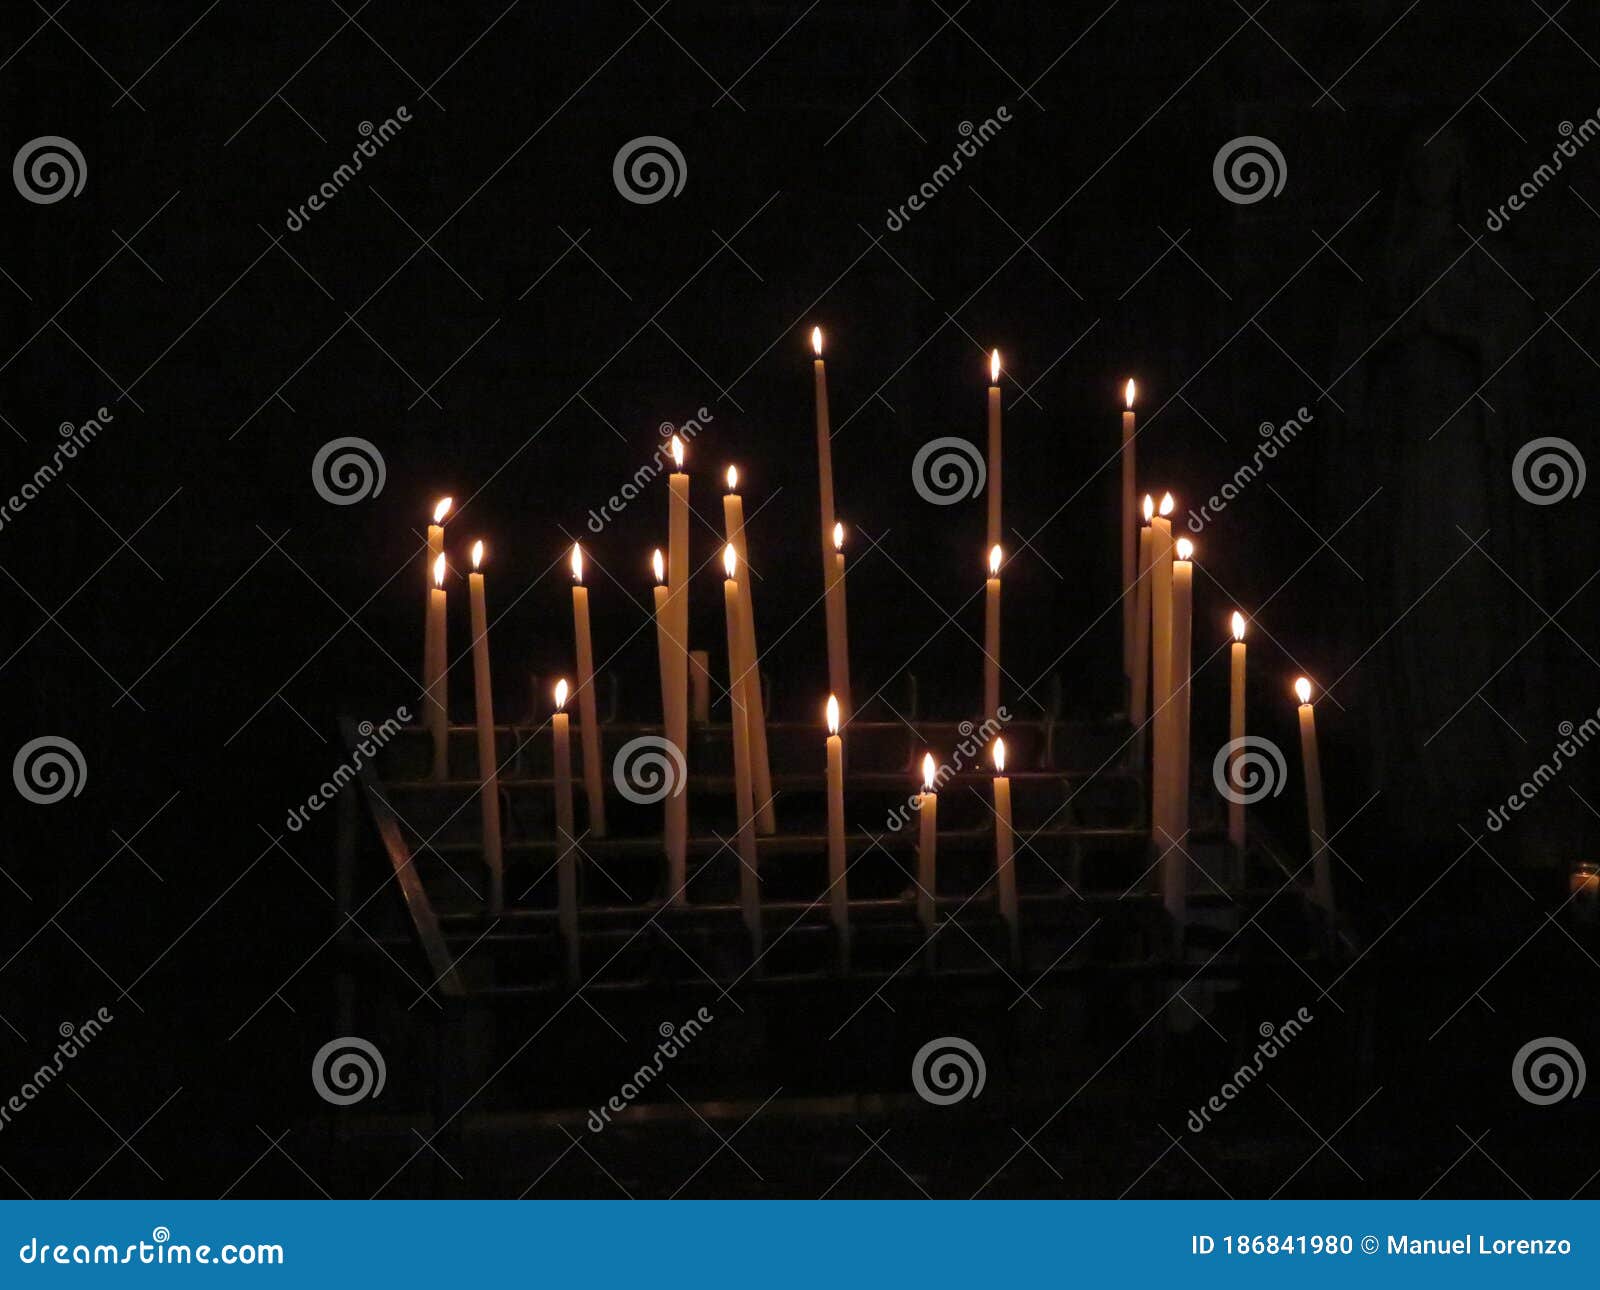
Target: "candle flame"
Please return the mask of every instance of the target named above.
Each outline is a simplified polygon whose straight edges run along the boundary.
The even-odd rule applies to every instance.
[[[1144,519],[1147,524],[1150,523],[1154,515],[1155,505],[1153,497],[1147,493],[1143,500],[1142,506]]]
[[[1005,748],[1003,738],[997,737],[994,742],[993,754],[996,772],[1003,775],[1005,768]]]
[[[484,552],[484,543],[480,540],[476,540],[472,548],[471,555],[472,567],[477,570],[481,565]]]
[[[1134,406],[1136,391],[1136,385],[1133,379],[1129,378],[1126,384],[1125,393],[1126,407],[1131,410]]]
[[[436,587],[443,587],[446,568],[446,559],[442,552],[435,558],[433,569],[433,579]]]
[[[1300,677],[1294,683],[1294,691],[1302,704],[1309,704],[1311,697],[1311,683],[1308,678]]]
[[[841,522],[836,522],[833,528],[832,536],[834,547],[836,551],[842,551],[845,530]]]
[[[737,554],[734,546],[730,543],[725,546],[723,560],[727,578],[731,580],[735,578],[737,566]]]
[[[440,524],[452,508],[454,498],[447,496],[440,499],[436,504],[433,511],[433,520],[434,524]]]
[[[670,442],[671,450],[676,470],[681,471],[684,461],[684,445],[679,436],[673,435]]]
[[[556,684],[554,691],[555,705],[558,711],[564,709],[569,691],[568,681],[563,677]]]
[[[922,765],[924,792],[932,792],[936,776],[936,764],[931,753],[925,754]]]
[[[826,707],[826,715],[827,727],[830,735],[835,735],[839,732],[840,714],[840,709],[837,697],[830,694]]]
[[[812,330],[811,337],[812,346],[816,356],[820,358],[822,354],[822,334],[819,326],[814,326]]]
[[[1189,561],[1192,557],[1195,545],[1187,538],[1179,538],[1176,542],[1176,549],[1177,559],[1181,561]]]
[[[663,554],[659,548],[653,551],[652,558],[652,567],[656,583],[665,583],[665,566]]]
[[[583,567],[584,563],[580,545],[575,542],[572,551],[570,561],[572,571],[575,582],[582,583],[583,579]]]
[[[727,488],[730,493],[736,492],[738,483],[738,470],[736,466],[730,465],[727,469],[726,476]]]
[[[1170,492],[1164,494],[1159,507],[1159,513],[1163,516],[1170,516],[1173,512],[1175,508],[1175,502]]]
[[[991,549],[988,562],[991,577],[997,577],[1002,563],[1002,547],[996,543]]]
[[[991,383],[997,385],[1000,371],[1000,356],[997,348],[991,352],[990,363]]]
[[[1244,640],[1245,630],[1245,620],[1242,614],[1237,611],[1233,611],[1231,623],[1233,635],[1235,640],[1240,641]]]

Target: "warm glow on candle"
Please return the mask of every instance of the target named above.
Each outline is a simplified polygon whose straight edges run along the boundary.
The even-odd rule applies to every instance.
[[[990,364],[991,380],[991,384],[997,384],[1000,371],[1000,356],[998,350],[994,349],[991,354]]]
[[[734,547],[731,543],[724,546],[723,561],[727,579],[735,579],[737,564],[737,555]]]
[[[815,355],[820,358],[822,354],[822,335],[820,327],[813,326],[811,336],[811,340]]]
[[[570,562],[574,580],[580,584],[583,580],[583,559],[580,545],[575,543],[573,547]]]
[[[1245,628],[1245,619],[1239,611],[1233,611],[1231,622],[1234,639],[1240,641],[1244,640]]]
[[[989,568],[991,577],[997,577],[999,572],[1002,560],[1002,548],[997,544],[991,548],[989,555]]]
[[[837,697],[830,694],[826,707],[826,715],[827,727],[830,735],[835,735],[839,732],[840,714],[840,709]]]
[[[1125,392],[1126,407],[1131,410],[1135,401],[1136,387],[1134,379],[1130,378],[1126,383]]]
[[[652,567],[655,579],[658,584],[665,583],[666,578],[664,557],[660,549],[654,549],[652,556]]]
[[[1164,494],[1159,507],[1159,513],[1163,516],[1170,516],[1173,512],[1175,508],[1175,502],[1170,492]]]
[[[674,434],[671,438],[671,451],[676,469],[681,471],[684,463],[684,447],[681,439]]]
[[[1188,561],[1192,558],[1194,547],[1193,542],[1186,538],[1180,538],[1175,542],[1177,559],[1181,561]]]
[[[922,767],[925,792],[932,792],[936,776],[936,764],[931,753],[927,753],[924,758]]]
[[[434,524],[440,524],[452,508],[454,498],[446,496],[436,503],[433,513],[433,520]]]
[[[1003,738],[996,737],[993,754],[996,772],[1003,775],[1005,768],[1005,750]]]
[[[445,557],[442,553],[435,559],[433,571],[434,583],[436,587],[443,587],[446,565],[446,561]]]
[[[836,522],[833,527],[832,536],[835,551],[842,551],[844,539],[844,527],[841,522]]]
[[[557,681],[554,692],[556,710],[563,710],[569,693],[569,686],[567,680],[563,678]]]
[[[473,568],[477,569],[481,566],[484,553],[484,544],[481,539],[474,543],[471,553],[471,560]]]
[[[1143,516],[1146,523],[1148,523],[1153,519],[1155,506],[1153,496],[1146,494],[1143,500]]]
[[[1311,682],[1306,677],[1299,677],[1294,684],[1294,691],[1302,704],[1309,704],[1311,697]]]
[[[727,469],[726,477],[727,481],[727,488],[730,493],[737,491],[738,479],[738,471],[736,466],[730,465]]]

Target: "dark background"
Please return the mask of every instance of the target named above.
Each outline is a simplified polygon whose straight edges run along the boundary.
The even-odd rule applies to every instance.
[[[1509,1090],[1510,1054],[1535,1034],[1562,1034],[1594,1056],[1595,949],[1551,919],[1573,860],[1595,857],[1596,753],[1584,754],[1501,834],[1482,821],[1599,701],[1591,495],[1532,507],[1511,488],[1511,458],[1535,434],[1562,435],[1588,454],[1600,372],[1600,153],[1583,152],[1498,233],[1484,221],[1600,103],[1600,23],[1582,6],[1419,3],[804,4],[248,3],[76,3],[0,14],[6,155],[40,134],[70,137],[88,160],[83,193],[47,206],[5,192],[0,397],[8,490],[50,456],[59,423],[114,412],[100,438],[0,533],[0,700],[11,750],[46,732],[74,740],[90,768],[82,794],[50,808],[12,798],[6,819],[0,1036],[20,1079],[53,1049],[57,1025],[109,1006],[117,1022],[0,1144],[16,1194],[222,1193],[317,1193],[268,1143],[310,1113],[304,1066],[327,1032],[330,827],[286,836],[283,818],[342,758],[332,727],[340,709],[377,721],[412,700],[420,634],[418,541],[433,497],[453,492],[452,558],[487,538],[499,703],[524,708],[529,678],[570,668],[564,546],[580,531],[592,556],[596,646],[607,657],[645,621],[648,549],[666,539],[662,485],[593,538],[583,522],[655,450],[659,422],[713,414],[692,450],[700,561],[715,554],[720,469],[741,465],[777,714],[810,716],[823,698],[808,329],[827,331],[838,508],[854,531],[850,587],[857,690],[901,704],[909,657],[928,707],[961,716],[978,704],[983,502],[939,510],[915,495],[909,461],[936,434],[981,438],[987,348],[1006,363],[1006,691],[1024,711],[1057,674],[1071,713],[1111,712],[1117,645],[1114,451],[1122,380],[1141,383],[1140,481],[1196,506],[1250,455],[1259,425],[1311,411],[1310,427],[1198,538],[1196,747],[1215,747],[1224,726],[1223,623],[1236,604],[1253,613],[1251,727],[1294,747],[1293,675],[1315,677],[1341,891],[1373,947],[1350,980],[1383,1010],[1383,1090],[1308,1087],[1322,1136],[1358,1108],[1367,1168],[1300,1173],[1287,1194],[1417,1194],[1465,1155],[1433,1194],[1592,1194],[1593,1098],[1535,1112]],[[1131,1137],[1125,1166],[1044,1191],[1268,1194],[1281,1182],[1234,1160],[1140,1172],[1164,1145],[1151,1114]],[[388,474],[380,497],[335,508],[313,490],[309,463],[326,440],[353,433],[379,445]],[[673,139],[688,163],[682,194],[650,206],[624,202],[611,179],[616,150],[647,133]],[[1283,193],[1250,206],[1224,201],[1210,176],[1218,148],[1246,133],[1271,138],[1288,161]],[[413,119],[322,212],[291,233],[285,219],[400,104]],[[884,221],[1001,104],[1013,120],[900,232]],[[624,707],[648,715],[655,645],[644,630],[613,659]],[[711,580],[694,605],[696,639],[721,637]],[[1292,793],[1267,814],[1286,834],[1303,827]],[[1284,1116],[1257,1131],[1317,1141]],[[866,1193],[907,1190],[887,1166]]]

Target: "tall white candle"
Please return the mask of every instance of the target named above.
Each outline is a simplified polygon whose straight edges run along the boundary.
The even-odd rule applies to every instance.
[[[994,349],[990,358],[990,372],[991,382],[987,392],[987,540],[986,545],[993,547],[1002,541],[1002,405],[1001,390],[998,383],[1001,369],[999,351]]]
[[[658,658],[661,680],[664,738],[675,743],[672,731],[682,725],[677,708],[684,700],[684,689],[678,679],[678,672],[685,664],[684,652],[674,647],[665,565],[659,548],[653,554],[653,567],[656,583],[652,593],[657,632]],[[663,801],[664,849],[667,857],[669,902],[675,905],[686,905],[687,785],[679,785]]]
[[[1313,707],[1311,703],[1312,686],[1308,678],[1300,677],[1295,681],[1295,692],[1300,701],[1298,712],[1304,775],[1310,853],[1313,858],[1313,877],[1315,897],[1320,905],[1331,913],[1334,907],[1330,860],[1326,845],[1327,832],[1319,749]]]
[[[996,738],[993,751],[996,774],[993,783],[994,807],[996,818],[995,850],[998,908],[1007,928],[1012,962],[1020,961],[1020,943],[1017,888],[1014,858],[1014,834],[1010,778],[1005,775],[1005,747],[1003,738]]]
[[[1148,493],[1143,500],[1144,522],[1138,533],[1138,559],[1136,589],[1133,599],[1135,606],[1133,674],[1130,704],[1130,721],[1139,740],[1138,747],[1142,749],[1145,745],[1142,730],[1148,714],[1148,700],[1151,676],[1150,650],[1152,582],[1151,572],[1154,548],[1153,532],[1154,500]]]
[[[842,721],[847,721],[852,715],[848,642],[848,627],[843,524],[835,521],[832,531],[833,548],[830,580],[826,587],[827,648],[830,686],[840,705]]]
[[[1242,851],[1246,842],[1245,806],[1242,786],[1239,781],[1238,768],[1245,736],[1246,646],[1244,639],[1246,623],[1241,613],[1235,611],[1232,615],[1231,626],[1234,639],[1230,651],[1229,743],[1233,748],[1226,767],[1227,782],[1231,791],[1227,796],[1228,838],[1233,847]]]
[[[603,777],[601,772],[602,752],[596,700],[588,589],[583,583],[583,559],[580,545],[574,543],[571,564],[574,581],[572,595],[581,743],[589,832],[597,839],[607,835]]]
[[[737,467],[729,466],[727,470],[728,491],[723,498],[726,539],[735,549],[741,574],[738,580],[740,591],[740,631],[743,660],[742,669],[748,673],[747,710],[758,831],[766,835],[777,832],[768,747],[766,721],[753,610],[753,583],[742,499],[739,493]]]
[[[436,502],[432,515],[432,523],[427,527],[424,573],[425,595],[425,635],[423,669],[423,684],[425,689],[429,683],[427,631],[432,629],[429,611],[434,585],[434,564],[444,551],[444,520],[452,507],[453,499],[447,496]]]
[[[1189,806],[1190,671],[1191,665],[1193,543],[1182,537],[1176,541],[1172,577],[1173,619],[1172,674],[1173,737],[1170,776],[1167,787],[1173,845],[1164,860],[1163,882],[1164,902],[1172,918],[1181,926],[1186,919],[1186,877]]]
[[[840,707],[837,696],[830,695],[826,708],[828,736],[825,744],[826,762],[828,886],[830,917],[837,937],[841,966],[848,971],[849,922],[843,791],[843,752],[840,731]]]
[[[1158,856],[1165,854],[1174,841],[1166,791],[1172,771],[1173,744],[1175,711],[1171,702],[1172,620],[1172,577],[1173,553],[1170,516],[1176,504],[1168,492],[1163,497],[1157,516],[1152,521],[1153,546],[1151,580],[1152,622],[1152,699],[1154,728],[1152,770],[1152,836]]]
[[[741,599],[737,581],[739,569],[736,550],[729,544],[724,549],[724,565],[727,576],[724,584],[728,650],[732,737],[735,771],[735,796],[737,853],[739,858],[740,901],[743,917],[757,958],[761,951],[761,929],[757,848],[755,839],[753,789],[748,728],[745,713],[748,677],[740,677],[742,648],[739,621]]]
[[[1121,515],[1120,544],[1123,597],[1122,603],[1124,672],[1129,685],[1133,686],[1135,675],[1136,597],[1134,592],[1136,575],[1135,487],[1136,481],[1136,418],[1133,410],[1136,388],[1134,380],[1129,378],[1125,388],[1125,409],[1122,415],[1121,438]]]
[[[990,550],[988,559],[989,575],[986,583],[984,653],[984,695],[983,714],[986,719],[997,719],[1000,700],[1001,598],[1001,581],[999,575],[1002,559],[1002,548],[995,544]]]
[[[447,594],[444,588],[446,557],[441,553],[434,560],[433,571],[434,586],[430,589],[425,650],[427,657],[425,668],[427,683],[424,705],[425,720],[431,736],[432,750],[432,777],[435,781],[448,779],[448,697]]]
[[[919,841],[917,859],[917,887],[916,900],[918,916],[926,938],[933,937],[937,921],[936,891],[937,805],[936,779],[937,769],[932,755],[928,752],[922,761],[923,790],[917,799],[919,823]]]
[[[480,809],[485,861],[489,876],[489,906],[491,914],[498,915],[503,911],[503,858],[500,807],[498,793],[498,764],[487,631],[485,579],[481,568],[484,551],[483,541],[476,541],[472,549],[472,570],[469,576],[470,621],[473,639],[474,687],[477,753],[480,784]]]
[[[570,741],[569,716],[565,709],[569,688],[564,678],[557,681],[554,692],[555,710],[552,716],[553,766],[557,836],[558,926],[565,944],[568,980],[576,982],[579,971],[579,956],[576,848]]]

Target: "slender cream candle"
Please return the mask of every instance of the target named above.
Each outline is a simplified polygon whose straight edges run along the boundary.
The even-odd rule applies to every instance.
[[[1150,649],[1151,614],[1151,569],[1154,549],[1153,534],[1154,499],[1148,493],[1143,500],[1144,522],[1138,532],[1138,568],[1134,599],[1135,607],[1133,672],[1130,705],[1130,722],[1143,747],[1143,729],[1148,713],[1148,700],[1151,676]]]
[[[1174,724],[1175,711],[1171,702],[1172,650],[1172,577],[1173,553],[1170,516],[1175,506],[1171,493],[1163,495],[1158,513],[1152,522],[1152,694],[1154,737],[1154,752],[1152,774],[1152,834],[1158,855],[1165,854],[1174,841],[1166,791],[1172,771]]]
[[[694,722],[702,726],[710,722],[710,674],[709,651],[698,649],[689,651],[688,662],[692,700],[692,714]]]
[[[743,661],[741,671],[748,679],[746,717],[749,729],[754,791],[757,808],[757,830],[768,835],[777,832],[769,757],[763,690],[760,677],[759,656],[754,624],[752,576],[741,496],[738,491],[737,467],[729,466],[726,475],[728,490],[723,499],[725,526],[728,543],[734,547],[742,575],[738,580],[740,591],[740,630]]]
[[[1182,537],[1175,543],[1176,553],[1172,574],[1173,624],[1172,674],[1174,719],[1173,752],[1167,789],[1174,845],[1166,857],[1163,886],[1166,906],[1173,919],[1182,925],[1186,914],[1186,855],[1189,814],[1190,716],[1190,672],[1191,668],[1193,543]]]
[[[1330,913],[1335,909],[1328,852],[1325,845],[1327,833],[1319,750],[1314,711],[1311,701],[1312,688],[1309,679],[1300,676],[1293,685],[1300,702],[1298,712],[1304,773],[1309,842],[1313,863],[1314,892],[1317,902]]]
[[[671,439],[671,451],[675,465],[674,473],[669,477],[669,542],[668,553],[669,623],[674,664],[671,678],[676,698],[672,710],[672,725],[666,735],[685,758],[685,793],[687,789],[688,748],[689,604],[690,555],[689,546],[689,476],[684,470],[684,442],[675,434]]]
[[[431,626],[431,619],[427,609],[431,604],[431,594],[435,585],[433,575],[435,562],[443,552],[444,538],[443,522],[453,504],[453,498],[446,496],[435,503],[432,522],[427,529],[424,571],[425,595],[425,633],[423,671],[423,684],[425,689],[428,684],[428,642],[427,632]]]
[[[1133,410],[1136,391],[1135,381],[1130,377],[1125,386],[1125,409],[1122,415],[1121,438],[1121,517],[1120,541],[1122,581],[1124,594],[1122,603],[1124,672],[1130,687],[1134,685],[1135,672],[1136,602],[1135,590],[1137,553],[1136,544],[1135,482],[1136,478],[1136,417]]]
[[[760,954],[761,929],[750,746],[745,710],[748,677],[741,679],[739,662],[742,650],[739,620],[741,599],[737,580],[739,569],[736,549],[729,543],[724,549],[726,630],[729,658],[729,689],[735,773],[735,797],[741,909],[756,955]]]
[[[433,570],[434,586],[430,589],[425,647],[428,656],[425,668],[427,683],[424,707],[426,722],[432,738],[432,777],[435,781],[448,779],[448,760],[447,594],[444,588],[446,557],[441,553],[434,559]]]
[[[1010,778],[1005,775],[1005,748],[1003,738],[996,737],[993,752],[996,773],[993,782],[994,807],[996,818],[995,852],[999,912],[1007,925],[1012,962],[1020,961],[1020,945],[1016,875],[1014,864],[1014,835]]]
[[[1230,650],[1229,742],[1232,748],[1226,768],[1227,782],[1231,791],[1228,795],[1228,838],[1233,847],[1242,851],[1246,841],[1245,805],[1237,768],[1242,751],[1241,745],[1245,735],[1246,648],[1244,639],[1246,623],[1241,613],[1233,611],[1231,623],[1233,640]]]
[[[988,719],[997,719],[1000,699],[1000,622],[1001,584],[999,573],[1002,560],[1002,547],[994,544],[989,553],[989,576],[986,582],[984,688],[983,715]]]
[[[836,695],[830,695],[826,708],[828,736],[826,740],[827,842],[830,917],[838,938],[840,963],[848,968],[849,925],[843,794],[843,754],[840,730],[840,705]]]
[[[847,675],[834,670],[835,651],[844,649],[843,595],[831,594],[836,567],[835,549],[829,542],[837,520],[835,505],[828,387],[825,363],[822,356],[823,338],[819,327],[812,327],[811,341],[815,356],[813,361],[815,418],[819,480],[820,547],[823,577],[825,624],[830,670],[830,687],[841,702],[843,719],[847,721],[853,714]]]
[[[931,753],[926,753],[922,764],[923,790],[918,796],[919,840],[917,859],[917,890],[916,899],[918,918],[928,939],[934,934],[937,918],[936,893],[937,795],[935,787],[936,777],[936,765]]]
[[[991,382],[987,392],[987,419],[988,441],[987,468],[987,545],[993,547],[1002,541],[1002,405],[1001,390],[998,383],[1001,368],[999,352],[996,348],[990,355],[990,370]]]
[[[555,710],[552,716],[553,767],[557,837],[558,924],[565,946],[569,981],[577,981],[579,965],[577,898],[576,847],[571,762],[569,716],[565,709],[569,690],[568,683],[564,678],[557,681],[554,692]]]
[[[589,832],[598,839],[607,835],[603,781],[601,770],[602,755],[593,670],[593,658],[588,589],[583,583],[583,559],[580,546],[575,543],[572,550],[571,564],[574,581],[572,592],[581,745]]]
[[[678,668],[684,664],[684,654],[673,647],[665,564],[661,550],[653,551],[652,563],[656,584],[652,592],[657,631],[658,657],[661,680],[664,737],[672,741],[672,731],[678,726],[677,707],[684,699],[682,686],[675,684]],[[669,902],[678,905],[686,904],[687,794],[683,785],[669,795],[663,800],[664,849],[667,857]]]
[[[481,540],[474,543],[471,554],[473,568],[469,575],[470,620],[473,638],[474,687],[478,766],[480,782],[480,807],[485,859],[490,885],[489,911],[496,916],[503,910],[503,858],[500,807],[498,793],[498,762],[493,711],[484,573],[480,570],[485,546]]]
[[[832,529],[833,552],[831,558],[831,577],[826,587],[827,646],[830,685],[833,693],[839,700],[843,721],[852,717],[848,645],[848,629],[843,524],[836,521]]]

